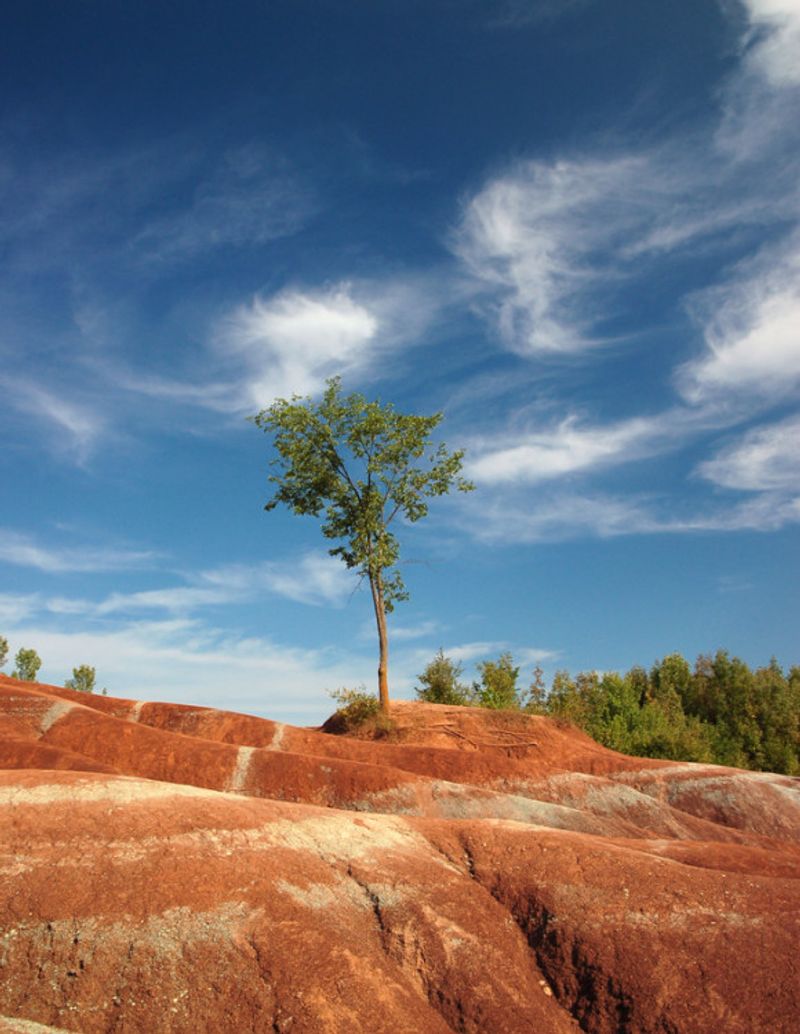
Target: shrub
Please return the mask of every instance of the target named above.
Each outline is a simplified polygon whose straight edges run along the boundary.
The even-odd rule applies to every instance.
[[[519,709],[521,702],[518,692],[517,681],[519,674],[519,667],[514,667],[511,654],[507,652],[500,655],[497,661],[488,661],[477,664],[482,680],[472,686],[478,705],[492,709]]]
[[[336,714],[346,729],[352,729],[357,728],[376,716],[380,709],[379,700],[375,695],[368,693],[363,685],[358,689],[341,688],[330,692],[330,696],[339,704]]]
[[[425,702],[454,705],[467,705],[471,703],[469,688],[459,681],[463,671],[462,666],[446,656],[440,647],[435,657],[418,677],[420,684],[416,689],[417,698]]]

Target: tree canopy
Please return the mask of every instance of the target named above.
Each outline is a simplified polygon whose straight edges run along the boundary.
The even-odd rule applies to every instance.
[[[42,662],[37,652],[31,648],[21,648],[17,653],[15,657],[15,669],[11,676],[24,681],[35,681],[38,672],[41,667]]]
[[[73,668],[72,678],[65,682],[65,687],[81,692],[89,693],[93,693],[95,689],[96,671],[94,667],[85,664]]]
[[[380,652],[378,681],[381,709],[388,711],[388,643],[385,614],[408,595],[399,567],[400,545],[393,528],[399,518],[413,524],[428,515],[428,500],[454,490],[470,491],[474,486],[461,476],[463,451],[450,451],[443,443],[433,447],[430,437],[443,418],[441,413],[425,416],[398,413],[392,404],[368,400],[359,393],[343,395],[339,377],[329,379],[320,402],[298,396],[278,400],[252,418],[257,426],[273,436],[276,454],[269,479],[276,491],[264,508],[269,511],[283,503],[295,514],[322,517],[322,533],[327,539],[339,542],[328,551],[369,582],[378,632]]]

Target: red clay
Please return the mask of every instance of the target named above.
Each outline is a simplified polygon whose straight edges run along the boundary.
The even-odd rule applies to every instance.
[[[92,696],[0,678],[0,1032],[57,1029],[84,1032],[388,1032],[667,1032],[671,1034],[794,1032],[800,984],[800,781],[786,777],[623,757],[548,719],[408,703],[395,704],[392,739],[357,739],[209,709]]]

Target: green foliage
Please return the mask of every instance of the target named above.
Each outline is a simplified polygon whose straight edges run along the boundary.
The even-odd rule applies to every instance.
[[[481,681],[473,684],[474,697],[479,706],[494,709],[520,709],[521,701],[517,685],[520,669],[514,666],[511,654],[505,651],[496,661],[484,661],[477,665]]]
[[[95,668],[88,665],[83,665],[73,668],[73,677],[65,682],[66,687],[80,692],[93,693],[95,688],[96,673]]]
[[[441,647],[435,657],[417,678],[421,685],[416,687],[417,698],[426,702],[462,706],[471,704],[469,688],[460,681],[464,668],[445,655]]]
[[[655,663],[649,673],[637,666],[623,676],[616,673],[581,673],[573,680],[567,672],[557,672],[546,700],[547,714],[571,721],[605,745],[623,752],[641,756],[714,763],[793,774],[800,772],[800,669],[793,668],[787,678],[775,661],[753,673],[744,662],[720,650],[713,656],[699,656],[693,671],[682,656],[674,653]]]
[[[0,669],[4,666],[8,655],[9,647],[7,639],[0,635]]]
[[[545,714],[547,709],[547,694],[543,670],[538,664],[533,673],[533,678],[526,697],[522,702],[522,707],[527,713],[536,714]]]
[[[460,476],[463,452],[449,452],[443,444],[431,451],[428,438],[443,418],[441,412],[428,417],[399,414],[392,405],[368,400],[358,393],[342,396],[340,378],[331,378],[319,405],[310,398],[279,399],[252,419],[260,429],[273,434],[278,457],[271,464],[278,471],[267,479],[277,487],[274,495],[264,509],[271,510],[283,502],[295,515],[323,516],[323,536],[344,542],[329,551],[370,580],[380,576],[384,606],[389,610],[395,601],[408,597],[397,567],[400,545],[389,527],[398,516],[413,523],[428,515],[428,498],[447,494],[453,487],[466,492],[474,487]]]
[[[452,490],[470,491],[474,486],[461,476],[463,452],[450,452],[443,444],[433,449],[429,440],[443,415],[419,416],[398,413],[392,405],[368,400],[359,394],[342,395],[340,378],[331,378],[319,404],[308,398],[279,399],[251,419],[260,429],[272,435],[277,456],[271,464],[274,471],[268,479],[275,487],[274,495],[264,508],[269,511],[284,503],[294,514],[322,517],[322,535],[338,543],[328,551],[369,581],[377,621],[381,652],[379,683],[382,707],[388,707],[386,668],[387,647],[385,614],[408,595],[399,570],[400,546],[391,526],[399,519],[414,523],[428,515],[428,499],[446,494]]]
[[[377,716],[379,712],[379,702],[375,696],[366,692],[366,688],[362,685],[360,689],[341,688],[330,692],[330,696],[339,704],[336,715],[340,721],[340,725],[346,730],[356,729]]]
[[[42,662],[35,649],[21,648],[17,653],[15,659],[16,666],[14,671],[12,677],[25,681],[35,681]]]

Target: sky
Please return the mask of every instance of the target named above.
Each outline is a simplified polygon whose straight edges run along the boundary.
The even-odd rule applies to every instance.
[[[678,651],[690,659],[723,648],[754,665],[799,663],[800,548],[800,0],[255,0],[137,3],[132,0],[34,0],[2,7],[0,36],[0,635],[41,655],[41,680],[61,684],[77,664],[92,664],[111,695],[224,707],[304,724],[320,723],[333,708],[332,689],[376,685],[377,645],[369,593],[327,548],[314,519],[266,511],[271,440],[246,419],[282,396],[319,394],[327,377],[406,412],[443,413],[440,440],[461,449],[476,490],[433,502],[427,520],[398,529],[409,598],[390,617],[390,687],[396,698],[412,698],[417,676],[440,647],[475,678],[476,664],[510,650],[527,684],[534,670],[625,670]]]

